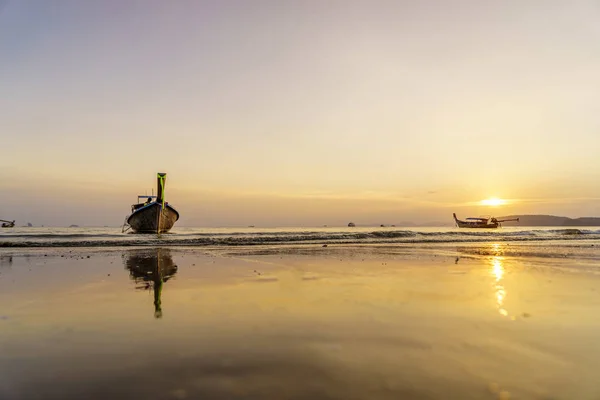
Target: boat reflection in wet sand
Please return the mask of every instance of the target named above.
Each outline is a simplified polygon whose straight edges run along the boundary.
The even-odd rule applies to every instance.
[[[162,318],[161,296],[163,284],[173,277],[177,271],[177,265],[175,265],[168,249],[154,249],[149,251],[145,250],[136,251],[132,253],[125,258],[125,267],[130,273],[130,277],[136,284],[136,290],[152,290],[154,294],[154,314],[155,318]]]
[[[497,218],[488,216],[482,217],[472,218],[466,218],[466,221],[459,220],[454,212],[453,216],[456,224],[460,228],[486,228],[491,229],[498,228],[502,222],[515,221],[519,222],[519,218],[513,219],[498,220]]]

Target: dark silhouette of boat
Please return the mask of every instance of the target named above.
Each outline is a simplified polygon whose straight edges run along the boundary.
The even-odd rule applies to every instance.
[[[125,260],[125,267],[129,271],[131,279],[135,282],[137,290],[152,290],[154,295],[154,318],[162,318],[162,304],[161,297],[163,284],[173,277],[177,271],[177,265],[175,265],[168,249],[154,249],[150,251],[136,251],[129,255]]]
[[[488,216],[482,217],[472,217],[468,218],[464,221],[458,219],[454,212],[453,215],[456,225],[460,228],[481,228],[494,229],[500,227],[502,222],[515,221],[519,222],[519,218],[513,219],[498,220],[497,218]]]
[[[15,226],[15,221],[0,220],[1,223],[2,221],[1,227],[4,228],[11,228]]]
[[[157,196],[138,196],[138,203],[132,206],[132,214],[126,220],[126,224],[131,228],[134,233],[153,233],[158,234],[168,232],[179,218],[179,213],[170,205],[165,200],[165,194],[166,173],[157,173]],[[146,202],[140,202],[146,197]],[[123,231],[126,230],[124,225]]]

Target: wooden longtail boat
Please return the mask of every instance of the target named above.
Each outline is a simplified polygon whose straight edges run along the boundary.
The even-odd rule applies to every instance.
[[[157,196],[138,196],[138,204],[132,205],[132,214],[126,219],[126,223],[132,229],[134,233],[153,233],[158,234],[168,232],[179,218],[179,213],[165,201],[164,188],[165,190],[166,177],[166,173],[157,173]],[[143,203],[139,201],[144,198],[148,200]]]
[[[460,228],[484,228],[491,229],[498,228],[502,222],[515,221],[519,222],[519,218],[513,219],[499,220],[494,217],[488,217],[468,218],[464,221],[458,219],[454,212],[453,216],[457,226]]]
[[[11,228],[15,226],[15,221],[0,220],[1,223],[2,221],[1,227],[4,228]]]

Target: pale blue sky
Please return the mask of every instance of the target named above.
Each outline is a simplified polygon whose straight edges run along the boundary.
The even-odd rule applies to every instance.
[[[5,200],[1,216],[42,224],[120,224],[134,196],[153,186],[155,171],[169,172],[168,194],[187,225],[334,224],[350,220],[389,223],[405,220],[423,221],[447,218],[455,210],[461,213],[482,213],[473,203],[490,196],[514,199],[513,204],[494,213],[550,213],[574,216],[600,214],[600,4],[595,1],[251,1],[141,1],[11,0],[0,9],[0,127],[2,143],[0,196]]]

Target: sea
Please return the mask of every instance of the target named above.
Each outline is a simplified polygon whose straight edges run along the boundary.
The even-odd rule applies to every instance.
[[[575,245],[580,242],[600,239],[600,227],[504,227],[492,230],[482,229],[461,229],[454,227],[326,227],[291,227],[269,228],[248,227],[238,228],[208,228],[176,227],[170,233],[160,235],[123,233],[120,227],[18,227],[0,230],[0,248],[61,247],[116,247],[139,246],[232,246],[275,245],[357,244],[439,244],[495,242],[558,242]]]

